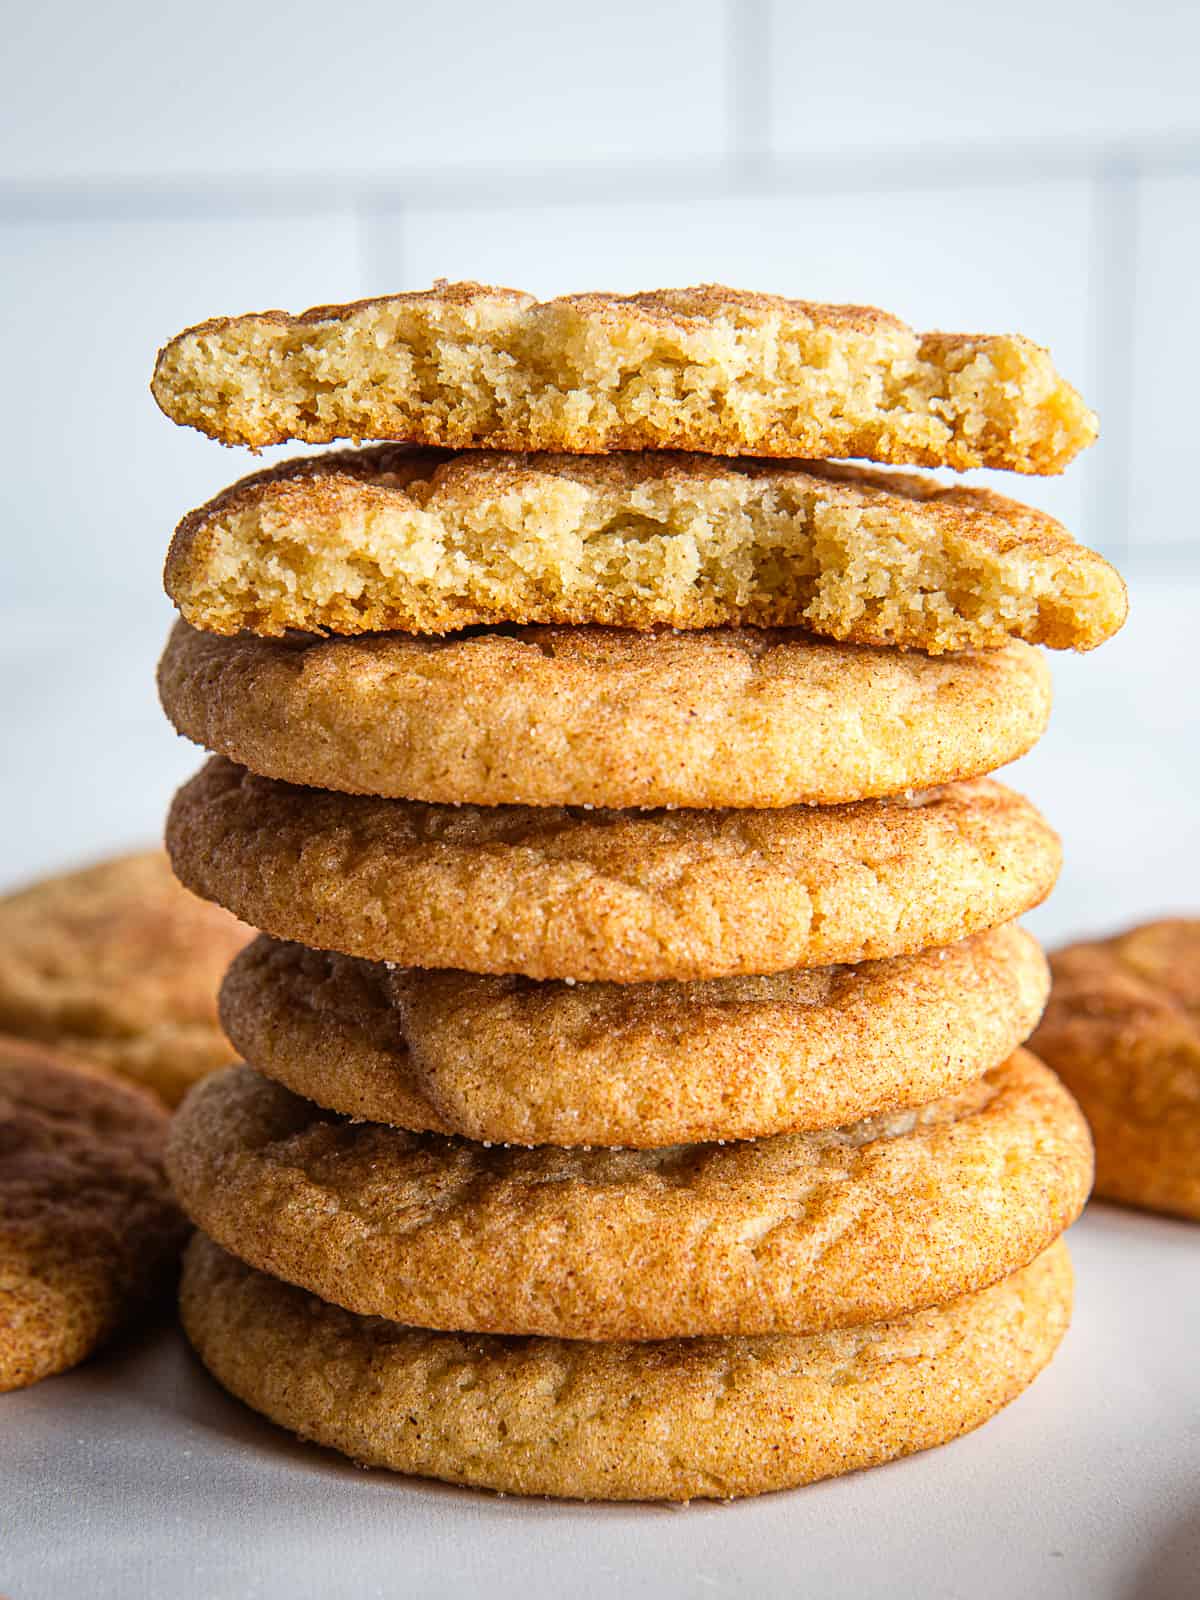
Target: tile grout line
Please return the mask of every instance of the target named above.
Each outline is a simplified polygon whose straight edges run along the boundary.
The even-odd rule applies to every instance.
[[[490,209],[537,201],[549,206],[583,205],[613,200],[652,204],[666,196],[880,193],[899,185],[932,191],[963,185],[1040,184],[1070,179],[1093,180],[1098,172],[1136,169],[1141,175],[1200,174],[1200,143],[1148,141],[981,145],[805,158],[770,152],[770,113],[765,54],[750,48],[753,29],[741,28],[730,41],[727,68],[728,120],[726,157],[638,164],[578,162],[545,169],[527,167],[426,170],[385,176],[349,172],[318,179],[299,174],[260,178],[245,174],[179,182],[162,178],[29,183],[0,179],[0,221],[97,221],[182,219],[241,212],[264,216],[353,209],[356,202],[371,208]],[[763,16],[757,35],[763,53],[769,49],[769,34],[760,0],[747,0],[753,13],[730,2],[730,12]]]
[[[398,288],[404,281],[402,271],[404,251],[404,217],[400,206],[381,208],[369,190],[365,189],[356,196],[355,223],[360,298],[379,292],[376,272],[379,264],[378,225],[383,215],[395,220],[397,241],[395,273],[389,270],[389,280],[393,278]]]
[[[759,174],[769,167],[772,137],[771,83],[769,70],[771,23],[769,0],[725,0],[725,71],[729,154],[735,171],[743,177]]]
[[[1114,162],[1101,167],[1095,177],[1095,196],[1092,232],[1091,337],[1097,407],[1101,420],[1099,469],[1090,483],[1086,504],[1085,542],[1097,545],[1119,565],[1136,556],[1138,544],[1131,526],[1130,482],[1133,444],[1132,390],[1135,365],[1135,332],[1140,173],[1133,162]]]

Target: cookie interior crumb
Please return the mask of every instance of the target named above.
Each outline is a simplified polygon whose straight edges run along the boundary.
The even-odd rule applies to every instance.
[[[384,447],[298,459],[243,481],[184,519],[172,543],[165,574],[167,591],[190,623],[208,632],[277,635],[291,629],[348,634],[393,630],[434,633],[496,622],[597,623],[643,629],[747,624],[800,626],[838,640],[941,652],[998,646],[1012,637],[1057,648],[1091,649],[1121,627],[1128,605],[1117,571],[1045,514],[982,489],[946,486],[928,478],[813,463],[717,462],[693,455],[546,456],[458,455]]]
[[[287,440],[392,439],[462,448],[605,450],[675,448],[771,456],[862,457],[887,462],[1056,473],[1097,434],[1096,419],[1041,348],[1018,336],[923,334],[872,308],[824,306],[710,285],[629,296],[584,294],[541,303],[518,291],[440,282],[428,291],[311,310],[297,318],[274,312],[211,321],[182,333],[160,353],[151,387],[165,414],[221,440],[258,447]]]

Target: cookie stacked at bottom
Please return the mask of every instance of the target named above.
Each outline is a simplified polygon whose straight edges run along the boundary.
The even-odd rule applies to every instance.
[[[1020,1049],[1046,999],[1045,962],[1013,920],[1046,895],[1058,870],[1058,841],[1029,803],[983,775],[1027,749],[1044,726],[1049,696],[1039,656],[1018,642],[939,657],[773,629],[717,627],[643,635],[586,623],[646,623],[647,616],[495,614],[482,633],[275,637],[278,594],[352,618],[364,597],[354,562],[309,560],[331,503],[372,550],[375,576],[424,559],[405,538],[377,557],[388,508],[341,486],[300,510],[269,474],[189,518],[180,533],[250,635],[229,632],[229,609],[195,605],[168,645],[159,683],[171,719],[217,754],[173,803],[167,842],[181,880],[266,932],[236,960],[223,990],[222,1020],[248,1062],[194,1089],[175,1120],[169,1162],[177,1194],[198,1227],[181,1294],[186,1331],[224,1385],[286,1426],[368,1463],[516,1492],[611,1498],[730,1496],[798,1484],[937,1444],[983,1421],[1027,1384],[1051,1356],[1070,1316],[1070,1268],[1060,1236],[1082,1207],[1091,1180],[1091,1144],[1076,1105],[1050,1072]],[[922,495],[876,481],[862,491],[899,534]],[[727,485],[686,464],[692,499],[732,521]],[[225,561],[217,522],[228,516],[256,553]],[[653,543],[638,495],[625,514],[630,542]],[[621,520],[590,529],[620,568]],[[556,508],[587,521],[564,468]],[[461,603],[482,603],[460,558]],[[656,477],[651,457],[627,459],[627,474]],[[947,621],[933,606],[931,650]]]

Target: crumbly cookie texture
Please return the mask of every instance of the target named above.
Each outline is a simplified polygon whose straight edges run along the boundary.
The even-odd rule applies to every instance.
[[[633,295],[583,294],[540,303],[520,291],[440,281],[426,291],[313,309],[297,317],[276,311],[208,321],[179,335],[159,353],[151,388],[165,415],[228,444],[267,445],[292,440],[381,439],[444,447],[585,452],[668,449],[775,457],[859,457],[885,462],[1056,473],[1097,436],[1097,420],[1040,347],[1021,337],[916,333],[894,317],[870,308],[820,305],[711,285]]]
[[[234,1395],[302,1438],[339,1450],[359,1463],[509,1493],[603,1500],[729,1498],[804,1484],[934,1446],[978,1426],[1016,1396],[1049,1361],[1070,1321],[1072,1268],[1061,1240],[1006,1280],[954,1302],[885,1323],[817,1335],[608,1343],[430,1333],[348,1313],[249,1268],[198,1234],[187,1252],[180,1307],[188,1336],[211,1373]]]
[[[273,936],[372,960],[534,977],[624,982],[708,978],[881,958],[948,943],[1021,915],[1050,891],[1060,866],[1060,841],[1028,801],[989,779],[953,785],[904,799],[827,808],[630,812],[559,808],[443,806],[329,793],[263,779],[217,756],[177,793],[168,820],[166,843],[182,882]]]
[[[333,1116],[245,1067],[228,1069],[194,1088],[172,1122],[167,1169],[182,1204],[197,1226],[248,1263],[354,1311],[430,1328],[590,1339],[648,1339],[709,1334],[808,1332],[878,1320],[952,1298],[1002,1278],[1048,1246],[1080,1212],[1091,1185],[1092,1159],[1087,1126],[1067,1091],[1041,1063],[1021,1053],[959,1092],[918,1109],[833,1130],[736,1143],[674,1146],[653,1151],[492,1148]]]
[[[199,1076],[234,1059],[217,1022],[216,994],[226,966],[253,934],[222,909],[198,899],[178,885],[161,850],[108,859],[76,872],[45,879],[0,899],[0,1032],[40,1040],[75,1057],[102,1064],[147,1087],[173,1106]]]
[[[1024,754],[1043,732],[1050,714],[1051,682],[1043,654],[1025,644],[940,658],[822,642],[789,630],[725,629],[654,636],[600,628],[534,628],[432,639],[393,634],[349,639],[214,637],[178,622],[171,635],[157,675],[163,707],[178,732],[264,776],[328,790],[454,804],[592,805],[612,808],[830,805],[922,788],[990,772]]]
[[[1151,922],[1111,938],[1072,945],[1052,956],[1053,991],[1035,1044],[1076,1095],[1092,1127],[1096,1148],[1096,1194],[1124,1203],[1200,1220],[1200,919],[1175,918]]]
[[[1091,649],[1121,627],[1128,605],[1118,572],[1046,514],[982,489],[947,486],[932,479],[819,462],[728,461],[694,454],[516,455],[477,451],[459,454],[384,446],[296,459],[241,481],[181,521],[167,557],[164,585],[186,619],[206,632],[276,636],[290,630],[346,635],[393,630],[430,634],[495,623],[598,624],[626,627],[797,626],[834,639],[936,652],[997,647],[1013,637],[1055,648]]]
[[[172,1197],[161,1164],[167,1117],[155,1099],[100,1067],[74,1063],[39,1045],[0,1037],[0,1392],[20,1388],[76,1365],[167,1288],[187,1226]]]
[[[826,1128],[920,1104],[954,1091],[1003,1061],[1034,1028],[1049,990],[1049,969],[1034,939],[1013,924],[953,945],[887,961],[686,984],[566,984],[384,966],[260,937],[235,960],[221,991],[221,1020],[238,1051],[250,1064],[308,1100],[357,1118],[492,1143],[648,1147]]]

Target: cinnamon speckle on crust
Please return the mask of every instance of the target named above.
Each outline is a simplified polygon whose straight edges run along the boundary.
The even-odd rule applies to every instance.
[[[447,803],[709,808],[839,804],[979,776],[1022,756],[1043,732],[1051,710],[1050,676],[1043,655],[1024,643],[944,657],[834,644],[789,630],[721,629],[652,635],[600,628],[521,628],[429,639],[402,634],[272,640],[210,636],[177,622],[157,674],[162,705],[178,732],[264,776],[329,790]]]
[[[1034,939],[1011,924],[942,949],[855,966],[797,969],[767,977],[730,978],[687,984],[570,984],[387,967],[260,936],[232,965],[220,995],[223,1023],[244,1059],[301,1096],[356,1118],[494,1143],[646,1147],[819,1129],[918,1104],[961,1087],[1011,1054],[1036,1023],[1048,991],[1048,969]]]
[[[609,1343],[431,1333],[349,1313],[247,1267],[199,1234],[189,1248],[180,1302],[186,1332],[205,1363],[225,1388],[284,1427],[365,1464],[505,1492],[604,1500],[726,1498],[796,1486],[940,1444],[980,1424],[1017,1394],[1050,1359],[1069,1322],[1073,1279],[1065,1245],[1060,1242],[1002,1282],[952,1303],[888,1322],[808,1336]]]
[[[1108,939],[1076,943],[1052,955],[1053,988],[1050,1002],[1033,1044],[1076,1094],[1093,1130],[1096,1146],[1098,1196],[1200,1220],[1200,919],[1172,918],[1146,923]]]
[[[633,1150],[509,1149],[347,1120],[320,1109],[246,1068],[230,1068],[193,1090],[172,1125],[167,1166],[180,1201],[198,1226],[241,1259],[355,1312],[431,1328],[587,1339],[634,1339],[817,1331],[878,1320],[983,1287],[1017,1269],[1052,1242],[1079,1213],[1090,1189],[1093,1157],[1085,1122],[1066,1090],[1039,1061],[1021,1053],[955,1093],[922,1107],[842,1128],[756,1140]]]
[[[168,822],[167,845],[181,881],[274,936],[373,960],[535,977],[626,982],[719,977],[890,956],[956,940],[1022,914],[1048,894],[1059,869],[1060,841],[1028,801],[989,779],[949,786],[907,798],[836,807],[632,812],[582,808],[444,806],[330,793],[259,778],[223,758],[214,758],[176,795]]]

